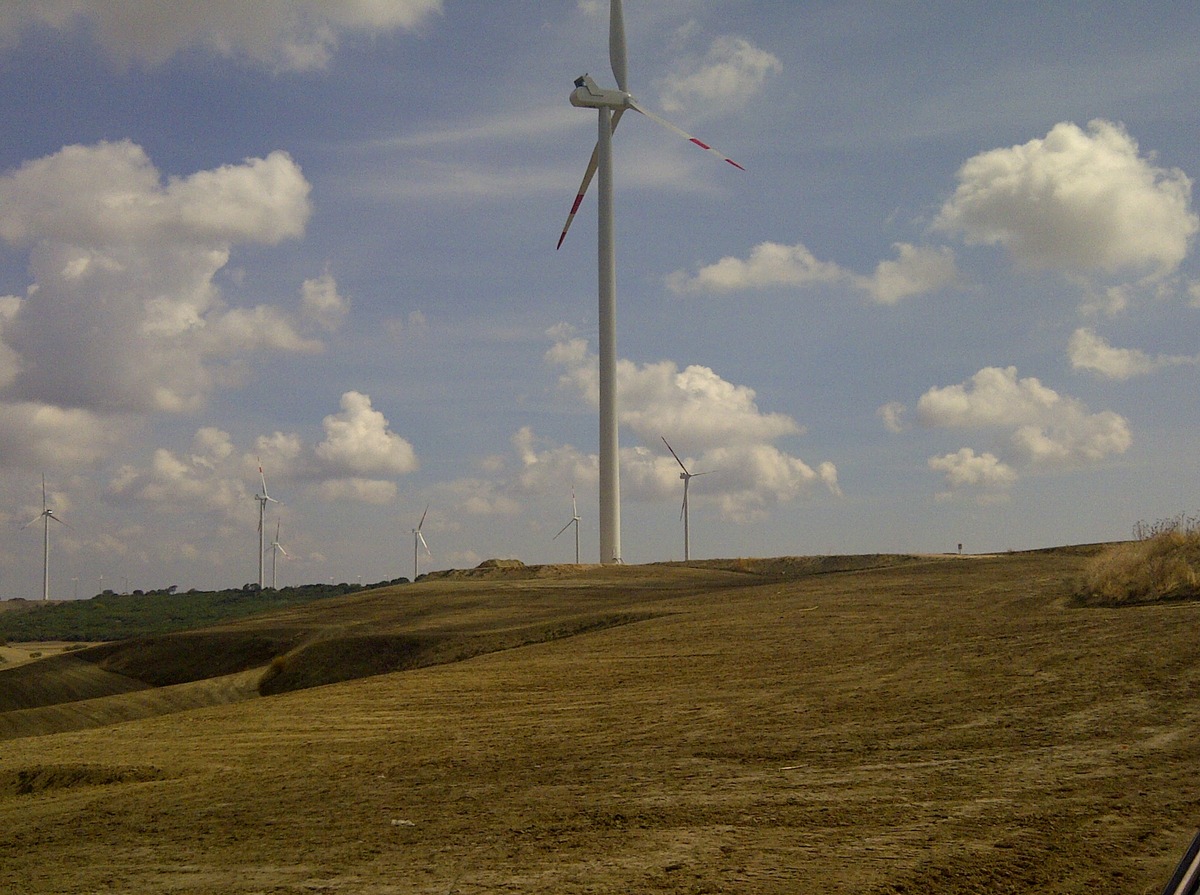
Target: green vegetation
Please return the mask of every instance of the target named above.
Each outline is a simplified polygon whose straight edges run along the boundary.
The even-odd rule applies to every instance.
[[[264,612],[274,611],[365,589],[362,585],[341,583],[336,585],[315,584],[277,589],[261,589],[250,583],[241,588],[214,592],[191,591],[178,594],[175,588],[124,595],[108,591],[88,600],[61,602],[47,605],[31,602],[20,610],[0,613],[0,640],[19,642],[54,640],[100,642],[163,634],[207,626]],[[405,578],[368,587],[404,583]]]
[[[1181,515],[1149,524],[1140,521],[1134,528],[1135,540],[1111,546],[1095,558],[1086,568],[1080,595],[1085,602],[1100,605],[1115,605],[1169,600],[1192,599],[1200,597],[1200,518]]]

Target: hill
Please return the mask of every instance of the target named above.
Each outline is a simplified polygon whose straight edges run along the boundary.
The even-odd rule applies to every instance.
[[[1143,892],[1160,890],[1200,818],[1194,786],[1200,712],[1196,602],[1114,608],[1082,606],[1072,597],[1091,547],[983,557],[874,557],[754,561],[658,566],[473,570],[120,646],[108,645],[0,672],[0,694],[20,673],[35,698],[40,665],[47,700],[0,712],[8,737],[0,754],[0,890],[28,892],[589,892],[1054,893]],[[79,672],[130,682],[129,691],[71,697]]]

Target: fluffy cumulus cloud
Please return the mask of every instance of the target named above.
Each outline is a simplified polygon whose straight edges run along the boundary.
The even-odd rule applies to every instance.
[[[667,287],[677,293],[713,293],[773,289],[803,289],[823,285],[838,285],[864,292],[879,304],[894,304],[907,297],[934,292],[953,286],[959,279],[953,251],[948,247],[923,247],[900,242],[894,246],[898,257],[881,261],[872,275],[860,275],[833,262],[819,260],[803,243],[790,246],[772,242],[764,242],[753,248],[748,258],[726,257],[710,265],[703,266],[694,275],[678,270],[667,277]]]
[[[743,38],[732,36],[723,36],[715,39],[703,57],[686,57],[677,64],[671,77],[665,80],[660,95],[661,106],[669,113],[689,109],[734,109],[761,91],[767,80],[782,69],[782,62],[773,54],[755,46]]]
[[[237,244],[273,244],[302,235],[310,213],[309,184],[294,161],[284,152],[186,176],[164,177],[138,145],[124,141],[69,147],[0,175],[0,239],[27,254],[31,281],[24,296],[0,297],[0,399],[11,406],[21,404],[107,416],[196,411],[215,388],[236,383],[247,358],[266,351],[311,353],[323,349],[315,334],[338,326],[347,308],[329,274],[305,283],[298,313],[267,305],[231,307],[214,281]]]
[[[330,471],[355,475],[402,475],[417,469],[417,458],[412,445],[404,438],[390,430],[388,420],[380,411],[374,409],[369,396],[351,390],[343,395],[340,402],[341,412],[326,416],[323,423],[326,438],[315,447],[314,453]]]
[[[247,459],[236,455],[229,434],[214,427],[203,427],[196,432],[188,449],[181,451],[159,448],[155,450],[149,463],[143,469],[131,464],[123,465],[108,483],[107,492],[111,499],[122,502],[131,501],[153,505],[175,512],[206,510],[231,519],[250,515],[250,500],[257,487],[256,470]]]
[[[339,294],[336,282],[327,270],[322,276],[304,281],[302,285],[302,313],[326,331],[334,331],[338,329],[349,312],[350,304],[348,299]]]
[[[965,488],[993,494],[1014,485],[1021,473],[1085,467],[1126,452],[1132,440],[1126,419],[1111,411],[1092,412],[1077,399],[1059,394],[1033,377],[1019,378],[1015,367],[982,369],[966,382],[928,390],[917,402],[918,423],[929,428],[975,430],[992,437],[994,450],[978,453],[970,447],[929,460],[930,467],[943,473],[950,492]],[[894,429],[900,408],[889,404],[883,419]]]
[[[849,274],[835,263],[818,260],[804,244],[790,246],[765,241],[752,249],[749,257],[745,260],[730,256],[703,267],[694,276],[680,270],[670,275],[667,286],[676,292],[727,292],[776,288],[800,288],[820,284],[838,283],[847,279]]]
[[[931,469],[944,473],[947,484],[951,489],[966,487],[982,488],[988,491],[1009,487],[1017,481],[1019,475],[1012,467],[1000,460],[992,453],[977,454],[973,449],[965,447],[958,451],[929,459],[928,464]]]
[[[34,24],[62,29],[83,25],[90,28],[104,50],[121,63],[160,64],[182,49],[198,46],[227,57],[242,58],[278,71],[301,71],[325,68],[343,33],[379,34],[418,27],[442,10],[442,0],[272,0],[250,3],[239,0],[206,0],[202,2],[162,2],[158,0],[31,0],[0,5],[0,40],[15,41],[24,29]]]
[[[729,383],[707,367],[694,365],[681,369],[672,361],[638,365],[624,359],[618,363],[617,382],[620,424],[639,439],[642,444],[622,447],[622,488],[638,499],[659,499],[678,490],[679,467],[660,440],[667,435],[684,463],[695,473],[721,471],[705,481],[704,492],[731,518],[748,517],[766,506],[804,496],[816,485],[839,494],[836,466],[826,460],[815,469],[773,444],[781,438],[802,433],[800,425],[788,415],[761,411],[753,389]],[[582,338],[561,338],[547,354],[548,362],[561,369],[560,387],[598,407],[598,364]],[[570,453],[555,455],[550,451],[537,452],[527,440],[522,442],[526,475],[554,456],[553,468],[593,468],[594,458]]]
[[[897,252],[897,259],[880,261],[873,275],[865,278],[856,278],[859,287],[868,292],[874,300],[881,304],[894,304],[903,299],[913,296],[936,292],[955,285],[959,279],[953,251],[948,247],[920,247],[898,242],[894,247]]]
[[[1161,274],[1175,270],[1187,253],[1199,221],[1190,208],[1191,182],[1181,170],[1161,168],[1140,152],[1136,141],[1118,124],[1096,119],[1084,129],[1072,123],[1058,123],[1046,136],[1021,145],[984,152],[968,160],[958,172],[958,187],[942,208],[935,227],[960,234],[968,244],[1004,246],[1022,266],[1078,273],[1139,271]]]
[[[250,499],[260,488],[259,470],[263,470],[269,481],[272,497],[299,490],[327,501],[350,501],[380,504],[394,501],[397,491],[395,478],[416,470],[418,461],[410,442],[390,430],[387,419],[373,407],[368,396],[351,390],[342,396],[340,412],[326,416],[323,422],[324,438],[315,444],[307,444],[299,434],[276,432],[256,439],[251,450],[238,450],[227,432],[215,427],[203,427],[196,432],[189,447],[183,451],[159,447],[145,466],[126,464],[109,481],[107,492],[112,500],[141,502],[161,507],[184,506],[217,512],[232,519],[246,517]]]
[[[1200,355],[1194,356],[1163,355],[1151,356],[1137,349],[1115,348],[1090,328],[1079,328],[1072,336],[1069,342],[1068,351],[1073,368],[1088,371],[1105,379],[1122,380],[1148,374],[1167,366],[1190,365],[1200,364]]]

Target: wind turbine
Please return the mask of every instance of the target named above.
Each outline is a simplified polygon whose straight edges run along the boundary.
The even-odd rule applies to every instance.
[[[48,603],[49,595],[49,522],[52,520],[62,525],[68,525],[64,521],[58,518],[48,506],[45,477],[43,473],[42,483],[43,511],[23,526],[22,530],[31,526],[40,519],[43,521],[43,601]]]
[[[619,459],[616,382],[616,270],[614,241],[612,135],[624,112],[633,109],[738,168],[742,167],[715,149],[639,105],[627,90],[627,61],[625,32],[621,0],[611,0],[609,44],[610,63],[617,83],[617,90],[601,88],[586,74],[577,79],[569,101],[576,107],[597,109],[598,115],[598,140],[558,241],[561,246],[594,175],[599,172],[598,231],[599,343],[599,530],[601,563],[621,563]]]
[[[681,468],[680,478],[684,483],[683,501],[680,515],[684,525],[684,534],[685,562],[690,559],[689,505],[688,497],[690,478],[706,474],[707,472],[691,473],[670,445],[663,435],[662,440]]]
[[[428,556],[432,556],[421,530],[427,514],[429,506],[427,505],[416,528],[412,529],[412,533],[414,537],[414,565],[413,582],[417,581],[417,575],[418,547],[423,546]]]
[[[577,508],[575,493],[573,489],[572,494],[572,503],[573,513],[572,517],[552,539],[555,540],[573,524],[575,528],[575,562],[578,566],[580,562],[579,531],[579,526],[580,518]]]
[[[276,582],[276,571],[278,554],[281,553],[286,557],[290,556],[279,541],[280,529],[280,523],[277,519],[277,529],[275,539],[272,543],[269,548],[272,552],[272,589],[277,589]]]
[[[260,590],[264,587],[264,562],[265,548],[264,541],[265,507],[268,502],[278,502],[268,494],[262,466],[260,459],[258,468],[262,489],[262,494],[253,496],[255,500],[259,502],[259,512],[258,531],[259,539],[258,562],[258,582]]]

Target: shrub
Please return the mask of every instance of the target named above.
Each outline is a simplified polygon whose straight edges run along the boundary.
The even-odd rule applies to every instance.
[[[1136,540],[1112,546],[1097,556],[1086,568],[1080,596],[1087,602],[1105,604],[1135,603],[1171,599],[1187,599],[1200,597],[1200,519],[1180,516],[1148,525],[1140,523],[1135,528]]]

